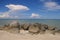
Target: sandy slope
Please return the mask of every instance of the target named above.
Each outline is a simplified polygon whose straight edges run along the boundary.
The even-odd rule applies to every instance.
[[[39,34],[35,35],[27,34],[14,34],[4,31],[0,31],[0,40],[60,40],[60,35],[56,35],[48,34],[49,33],[45,34]]]

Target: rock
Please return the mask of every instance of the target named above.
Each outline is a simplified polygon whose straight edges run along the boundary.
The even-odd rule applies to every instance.
[[[55,35],[55,34],[57,30],[57,28],[55,27],[49,26],[48,29],[51,34]]]
[[[35,34],[35,33],[39,33],[40,31],[39,27],[37,25],[33,24],[29,27],[29,32]]]
[[[20,26],[19,22],[15,21],[11,22],[8,28],[8,30],[13,30],[17,31],[17,29],[19,34],[20,32]]]
[[[60,33],[60,29],[59,29],[55,32]]]
[[[48,25],[44,24],[41,25],[41,30],[43,31],[48,30]]]
[[[54,32],[55,35],[57,33],[60,34],[60,29],[55,29]]]
[[[41,27],[40,34],[44,34],[46,31],[47,29],[48,31],[48,25],[44,24],[41,24]]]
[[[36,25],[40,30],[41,28],[41,24],[39,23],[34,23],[34,25]]]
[[[4,27],[9,27],[10,25],[11,24],[7,24],[7,26],[5,23]]]
[[[22,24],[21,27],[22,29],[27,30],[30,28],[28,27],[32,24]]]
[[[15,21],[14,21],[11,23],[10,24],[9,28],[16,28],[20,29],[20,25],[19,22]]]
[[[17,33],[15,32],[21,33],[29,33],[27,32],[35,34],[39,33],[43,34],[47,32],[49,33],[49,32],[53,34],[58,33],[60,33],[60,30],[56,30],[58,29],[55,27],[51,27],[45,24],[36,23],[32,24],[28,23],[20,24],[19,22],[15,21],[14,21],[9,24],[8,25],[4,25],[4,27],[2,29],[0,26],[0,30],[7,30],[8,32],[8,30],[12,32],[13,32]],[[23,32],[21,30],[22,28]],[[20,31],[21,31],[22,32],[20,32]]]
[[[48,30],[56,30],[58,28],[54,27],[48,27]]]
[[[4,28],[5,30],[9,29],[10,24],[8,24],[6,25],[5,23]]]
[[[0,30],[3,30],[4,28],[5,27],[1,27],[0,25]]]

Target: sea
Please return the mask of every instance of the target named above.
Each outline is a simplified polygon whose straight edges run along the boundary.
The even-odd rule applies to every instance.
[[[37,23],[46,24],[50,26],[56,27],[60,29],[60,19],[0,19],[0,26],[5,26],[3,25],[8,24],[12,22],[13,21],[17,21],[21,24],[22,23]]]

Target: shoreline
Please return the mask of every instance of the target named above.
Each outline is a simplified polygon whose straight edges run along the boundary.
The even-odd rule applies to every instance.
[[[56,30],[58,29],[56,27],[52,27],[45,24],[36,23],[30,24],[32,23],[26,24],[28,23],[21,24],[18,22],[15,21],[11,23],[3,26],[2,29],[0,26],[0,40],[60,40],[60,30]]]
[[[0,27],[0,30],[5,30],[9,32],[11,31],[12,33],[15,32],[20,33],[21,28],[23,31],[28,31],[29,33],[36,34],[42,33],[43,34],[47,31],[53,33],[51,34],[55,35],[55,33],[60,33],[60,29],[56,28],[58,27],[53,27],[45,24],[37,23],[27,23],[21,24],[17,21],[13,21],[12,23],[5,25],[2,27]]]

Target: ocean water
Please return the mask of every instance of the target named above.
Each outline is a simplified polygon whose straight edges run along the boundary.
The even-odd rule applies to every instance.
[[[0,26],[4,26],[3,25],[11,23],[13,21],[18,21],[20,23],[38,23],[47,24],[47,25],[56,27],[60,28],[60,19],[0,19]]]

